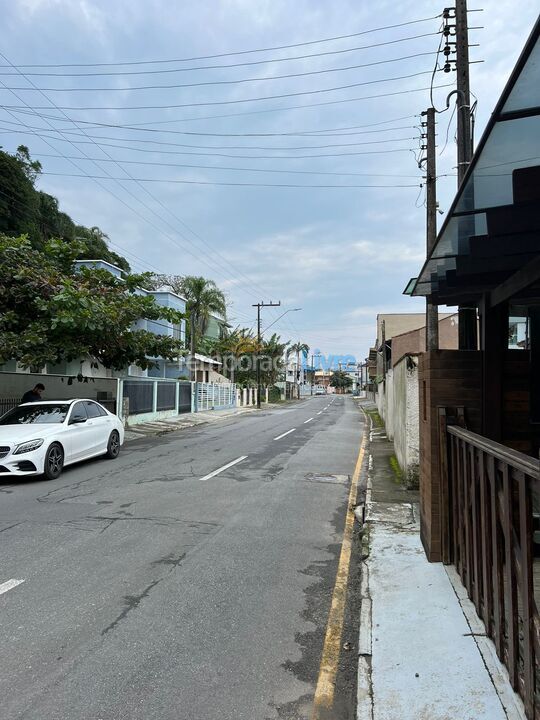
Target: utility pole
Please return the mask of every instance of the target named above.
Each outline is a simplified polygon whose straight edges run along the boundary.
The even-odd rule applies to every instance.
[[[456,0],[455,5],[456,39],[457,107],[457,130],[458,162],[457,171],[459,188],[470,164],[472,156],[471,123],[471,110],[469,76],[469,51],[467,5],[467,0]],[[478,345],[477,336],[477,317],[476,308],[459,306],[458,310],[459,314],[459,350],[476,350]]]
[[[274,303],[271,301],[268,303],[262,302],[252,305],[253,307],[257,307],[257,364],[256,372],[257,378],[257,408],[261,409],[261,375],[260,360],[261,338],[261,308],[266,307],[278,307],[281,305],[281,301]]]
[[[315,377],[315,372],[314,359],[317,358],[317,359],[321,357],[321,353],[319,352],[316,354],[312,354],[311,357],[312,380],[311,385],[311,395],[313,395],[313,388]]]
[[[422,123],[426,130],[426,218],[427,258],[435,246],[437,235],[437,211],[436,188],[436,155],[435,110],[433,106],[423,113],[426,118],[426,122]],[[429,351],[439,349],[438,316],[438,306],[433,304],[426,297],[426,339],[425,350]]]

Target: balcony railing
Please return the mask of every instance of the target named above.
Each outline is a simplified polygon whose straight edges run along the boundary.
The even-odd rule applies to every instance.
[[[507,667],[511,684],[523,699],[527,717],[534,720],[540,716],[539,682],[538,663],[540,659],[540,621],[535,593],[535,581],[540,589],[540,566],[534,557],[534,521],[540,490],[540,463],[536,460],[457,426],[447,426],[447,484],[449,515],[444,539],[448,550],[446,559],[454,563],[484,625],[487,634],[494,642],[498,656]],[[445,474],[444,457],[442,470]]]

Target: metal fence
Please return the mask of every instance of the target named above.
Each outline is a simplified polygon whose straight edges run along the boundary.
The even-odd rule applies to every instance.
[[[20,404],[20,398],[0,398],[0,417],[6,413],[13,408]]]
[[[123,383],[123,398],[129,400],[129,414],[135,414],[148,413],[153,411],[153,393],[154,381],[134,380],[125,380]]]
[[[176,383],[167,383],[157,382],[157,408],[156,406],[157,411],[176,409]]]
[[[130,378],[121,381],[122,408],[125,400],[128,400],[128,416],[152,414],[159,418],[158,413],[166,413],[170,414],[192,412],[192,383],[188,381],[165,380],[144,378]]]
[[[178,413],[187,413],[191,412],[192,408],[192,383],[188,381],[186,382],[178,382],[179,396]]]
[[[197,383],[196,388],[196,410],[201,411],[217,409],[222,409],[236,406],[236,385],[228,383]]]

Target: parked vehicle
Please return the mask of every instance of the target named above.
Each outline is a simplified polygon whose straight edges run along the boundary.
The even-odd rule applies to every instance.
[[[326,395],[326,390],[323,388],[317,388],[315,392],[315,395]]]
[[[56,479],[61,473],[64,466],[104,454],[112,459],[117,457],[124,440],[124,428],[118,417],[93,400],[84,399],[61,401],[45,401],[23,404],[11,410],[0,418],[0,477],[44,475],[45,479]]]

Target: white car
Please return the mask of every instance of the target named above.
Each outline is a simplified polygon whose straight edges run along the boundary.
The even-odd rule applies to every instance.
[[[0,477],[44,475],[46,479],[55,479],[60,475],[64,466],[104,454],[111,459],[117,458],[124,440],[124,428],[118,417],[93,400],[84,399],[61,401],[43,401],[23,404],[11,410],[0,418]]]

